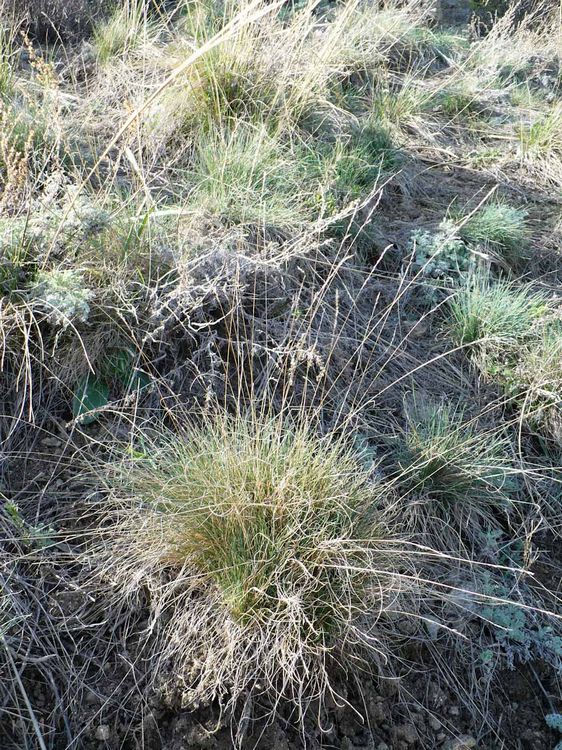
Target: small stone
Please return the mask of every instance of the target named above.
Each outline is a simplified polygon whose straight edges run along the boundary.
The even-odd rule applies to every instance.
[[[438,731],[441,729],[442,725],[440,721],[436,716],[432,715],[430,715],[428,721],[429,725],[434,731]]]
[[[388,714],[388,712],[386,709],[386,704],[382,702],[376,702],[372,707],[371,714],[371,718],[376,724],[380,724],[384,721]]]
[[[451,706],[449,709],[448,713],[452,716],[458,716],[460,712],[459,708],[456,706]]]
[[[59,439],[53,436],[47,436],[41,440],[41,444],[44,446],[51,447],[58,447],[62,445],[62,441]]]
[[[100,741],[105,741],[109,740],[110,736],[110,727],[104,724],[98,726],[95,732],[95,738]]]
[[[469,735],[462,735],[458,737],[450,740],[443,746],[443,750],[474,750],[477,745],[475,738]]]
[[[392,697],[398,694],[400,683],[400,678],[389,678],[381,681],[380,689],[382,694],[387,697]]]
[[[382,742],[377,745],[376,750],[390,750],[389,746],[384,742]]]
[[[403,725],[399,725],[395,727],[394,731],[396,738],[405,742],[408,744],[415,744],[418,740],[418,733],[415,726],[412,724],[405,724]]]

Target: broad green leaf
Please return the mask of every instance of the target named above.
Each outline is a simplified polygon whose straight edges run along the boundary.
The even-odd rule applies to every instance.
[[[104,373],[109,377],[119,379],[125,386],[130,379],[133,366],[133,357],[130,351],[122,349],[113,353],[106,358],[103,368]]]
[[[144,389],[151,384],[151,377],[145,372],[139,369],[135,369],[132,374],[127,386],[128,391],[139,391]]]
[[[121,382],[128,392],[140,391],[149,386],[152,381],[150,376],[142,370],[134,367],[134,356],[129,350],[123,349],[110,355],[106,360],[104,370],[108,377],[117,379]]]
[[[77,386],[73,399],[72,409],[74,417],[78,419],[80,423],[85,425],[90,424],[96,420],[98,416],[96,412],[107,404],[109,399],[109,388],[106,382],[95,377],[88,375],[80,380]]]

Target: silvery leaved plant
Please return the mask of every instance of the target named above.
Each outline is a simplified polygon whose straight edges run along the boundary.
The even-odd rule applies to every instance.
[[[415,265],[426,276],[437,278],[442,278],[471,270],[474,266],[474,255],[459,236],[456,225],[445,218],[440,224],[436,233],[420,229],[413,231],[410,238],[409,247],[415,254]]]
[[[53,270],[39,272],[34,284],[30,290],[30,297],[36,306],[45,312],[50,323],[65,328],[71,323],[87,321],[90,311],[90,301],[94,293],[85,286],[83,274],[72,270],[53,269]]]

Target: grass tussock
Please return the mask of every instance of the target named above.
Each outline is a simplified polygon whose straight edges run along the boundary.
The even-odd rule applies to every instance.
[[[313,216],[314,200],[319,190],[319,169],[314,170],[314,161],[310,166],[308,156],[303,147],[286,145],[268,134],[265,129],[250,129],[241,124],[231,131],[215,133],[199,142],[191,180],[194,187],[190,204],[206,214],[225,219],[228,223],[241,225],[251,223],[263,226],[267,223],[273,227],[297,229]]]
[[[188,665],[202,647],[208,653],[193,688],[195,694],[207,698],[230,691],[230,699],[267,690],[275,702],[283,695],[296,703],[302,716],[310,699],[324,701],[331,683],[329,668],[332,659],[350,660],[362,649],[386,649],[372,634],[373,625],[389,603],[398,584],[394,533],[375,501],[376,492],[369,472],[342,438],[317,437],[309,425],[292,425],[282,418],[220,417],[187,428],[180,434],[161,433],[131,449],[131,457],[110,469],[109,481],[122,506],[122,523],[109,547],[120,560],[112,572],[125,589],[162,569],[171,571],[170,591],[160,591],[159,610],[169,598],[181,597],[182,607],[166,629],[164,650],[180,665]]]
[[[116,59],[121,59],[135,52],[145,41],[149,37],[151,29],[150,20],[148,16],[146,4],[139,0],[127,0],[123,5],[116,8],[111,16],[96,27],[93,38],[93,44],[98,61],[102,65]]]
[[[468,217],[466,221],[462,222],[459,231],[461,238],[468,243],[478,246],[507,264],[508,268],[516,268],[521,265],[528,241],[528,231],[525,212],[518,208],[502,202],[495,202],[484,206]]]
[[[524,417],[541,429],[541,424],[551,436],[559,434],[559,412],[562,393],[558,374],[560,362],[560,344],[559,307],[556,300],[550,299],[542,292],[500,281],[490,285],[481,281],[462,290],[450,303],[449,331],[457,343],[468,347],[474,362],[486,377],[500,386],[511,401],[519,406]]]
[[[415,529],[422,532],[433,545],[439,538],[446,549],[454,548],[455,544],[467,545],[473,549],[486,528],[494,527],[504,521],[511,504],[511,497],[516,483],[508,438],[498,433],[493,427],[483,428],[475,421],[467,418],[461,408],[444,403],[425,403],[414,399],[406,409],[406,426],[398,444],[397,454],[400,470],[398,481],[407,491],[406,499]]]
[[[460,345],[468,345],[491,349],[514,345],[528,337],[539,320],[548,310],[547,298],[543,293],[534,291],[526,287],[519,287],[505,281],[490,282],[480,277],[475,277],[474,282],[459,290],[450,303],[450,328],[454,341]]]
[[[562,361],[562,337],[559,322],[557,321],[542,328],[535,339],[526,343],[517,354],[505,362],[498,364],[494,367],[494,374],[510,396],[519,403],[523,416],[537,429],[553,439],[555,445],[559,445],[562,437],[562,380],[560,376],[560,368]]]
[[[530,158],[546,158],[558,155],[561,151],[560,130],[560,125],[562,121],[562,109],[558,103],[552,109],[528,125],[522,124],[519,136],[523,155]]]

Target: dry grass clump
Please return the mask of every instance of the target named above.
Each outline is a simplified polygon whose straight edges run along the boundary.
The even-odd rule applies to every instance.
[[[48,214],[49,199],[47,195],[52,188],[52,179],[56,180],[59,175],[70,171],[75,155],[71,156],[67,148],[67,137],[72,129],[68,124],[65,99],[54,64],[23,33],[21,40],[15,33],[11,43],[12,53],[12,75],[10,84],[0,95],[0,215],[21,216],[38,207],[37,199],[46,198],[41,207]],[[29,61],[29,71],[24,78],[18,68],[18,56],[23,50]]]
[[[524,256],[528,239],[528,231],[525,211],[500,201],[486,204],[468,217],[459,227],[459,235],[466,242],[480,247],[481,250],[502,262],[512,269],[517,268]]]
[[[382,159],[389,167],[392,145],[375,122],[366,127],[351,113],[340,111],[330,100],[330,84],[340,76],[332,56],[336,54],[342,28],[340,19],[326,25],[326,33],[320,38],[317,33],[318,20],[309,7],[284,19],[271,6],[230,3],[221,9],[198,1],[187,6],[185,16],[163,31],[159,48],[142,40],[136,57],[142,61],[142,71],[135,65],[119,66],[118,83],[108,95],[120,99],[113,111],[118,113],[125,97],[140,103],[139,130],[126,133],[127,150],[143,152],[143,160],[153,165],[150,174],[127,152],[141,191],[146,193],[148,182],[163,184],[171,209],[192,217],[194,224],[206,221],[248,225],[294,233],[334,210],[342,210],[345,200],[366,198],[373,191],[370,175],[380,168]],[[162,75],[185,63],[197,45],[208,45],[205,52],[170,83],[153,103],[142,105]],[[350,157],[358,182],[341,191],[331,178],[342,147]],[[99,78],[92,104],[110,82],[106,73]],[[257,11],[263,15],[258,24],[243,21]],[[98,30],[99,46],[114,20]],[[239,27],[235,34],[228,34],[229,24],[236,22]],[[224,41],[213,43],[216,32],[225,33]],[[89,110],[94,122],[99,114]],[[347,19],[349,8],[341,13]],[[333,188],[337,196],[328,195]]]
[[[406,425],[398,443],[397,456],[400,469],[397,482],[408,491],[407,510],[411,515],[415,530],[423,532],[431,544],[443,545],[448,551],[459,544],[466,545],[473,550],[486,528],[493,528],[506,519],[506,514],[511,506],[511,495],[517,484],[511,455],[509,438],[493,428],[483,429],[476,420],[466,419],[461,406],[454,406],[447,403],[427,403],[415,398],[406,408]]]
[[[562,183],[562,103],[556,102],[545,112],[541,112],[535,115],[530,122],[522,122],[517,131],[517,136],[520,143],[521,158],[523,162],[528,164],[530,168],[539,169],[546,179],[558,186]]]
[[[543,327],[532,340],[527,342],[514,357],[510,366],[498,367],[496,375],[510,396],[515,397],[521,406],[523,415],[530,423],[552,437],[558,445],[562,445],[562,327],[557,321]]]
[[[147,127],[155,139],[160,131],[176,143],[179,137],[189,137],[190,133],[226,126],[233,119],[267,124],[273,134],[278,130],[289,132],[307,112],[319,106],[326,96],[326,85],[332,73],[328,53],[334,42],[330,37],[335,35],[332,27],[328,29],[329,38],[321,43],[313,34],[315,22],[311,6],[293,15],[285,23],[278,14],[277,6],[271,6],[259,23],[243,23],[244,18],[268,8],[264,5],[233,1],[219,7],[199,0],[187,6],[183,25],[169,46],[170,61],[176,66],[191,55],[195,47],[209,45],[217,33],[227,29],[229,23],[243,21],[235,34],[226,36],[225,40],[212,46],[169,87],[162,98],[147,114]]]
[[[500,385],[510,399],[521,408],[523,416],[530,424],[545,428],[548,434],[560,440],[560,405],[562,398],[562,384],[560,377],[562,342],[556,300],[548,298],[543,292],[501,281],[494,283],[480,281],[461,290],[450,302],[449,329],[456,342],[462,345],[469,345],[473,360],[486,377]]]
[[[455,56],[456,52],[466,44],[461,37],[440,29],[429,28],[428,24],[431,19],[431,9],[416,2],[407,2],[397,7],[387,7],[380,9],[369,4],[358,4],[357,10],[349,15],[349,20],[346,20],[342,39],[340,57],[346,67],[361,77],[371,77],[376,75],[382,67],[388,66],[391,70],[407,71],[414,68],[423,74],[429,66]]]
[[[148,5],[142,0],[127,0],[122,5],[115,8],[112,15],[102,23],[98,24],[94,31],[93,42],[98,61],[102,64],[118,57],[122,58],[128,55],[149,39],[152,25],[148,16]]]
[[[514,144],[513,152],[518,160],[521,175],[537,182],[559,186],[561,179],[560,108],[560,81],[559,72],[562,31],[559,8],[542,5],[528,14],[518,17],[522,3],[513,3],[502,18],[492,25],[486,34],[473,44],[465,65],[485,88],[509,91],[514,100],[524,104],[510,115],[506,135]]]
[[[13,69],[14,65],[16,44],[15,45],[16,29],[15,25],[4,25],[5,21],[0,27],[0,98],[4,98],[11,92],[14,79],[14,73]],[[0,11],[2,10],[0,5]]]
[[[385,517],[377,507],[371,477],[342,437],[316,437],[309,424],[294,425],[282,418],[236,417],[209,418],[200,425],[187,425],[181,433],[144,434],[119,464],[110,468],[107,480],[115,495],[114,505],[122,521],[106,538],[110,574],[122,588],[134,591],[142,581],[151,581],[153,616],[159,620],[165,611],[169,613],[163,636],[164,656],[173,658],[177,671],[184,672],[194,700],[228,696],[232,705],[243,696],[267,693],[276,703],[282,696],[296,702],[301,718],[310,700],[324,702],[331,689],[330,665],[334,659],[348,661],[357,649],[386,650],[372,628],[398,589],[398,548]],[[166,572],[169,583],[164,586],[154,576]]]
[[[514,20],[517,13],[516,3],[505,15],[490,27],[485,35],[481,36],[471,48],[470,66],[476,69],[480,77],[486,78],[490,81],[500,75],[504,82],[513,83],[520,76],[524,77],[547,66],[549,62],[559,54],[561,33],[559,14],[553,7],[546,15],[530,14],[515,25]]]
[[[240,142],[258,141],[251,181],[256,182],[263,177],[262,157],[267,158],[264,193],[269,193],[272,182],[291,183],[295,173],[304,186],[301,191],[291,188],[295,203],[307,204],[310,194],[321,196],[324,188],[318,185],[318,157],[323,163],[334,141],[350,142],[355,140],[355,131],[364,129],[365,119],[373,133],[386,131],[389,120],[382,107],[370,113],[367,95],[361,112],[353,113],[339,101],[342,87],[348,91],[350,70],[342,46],[347,43],[348,26],[358,6],[353,2],[334,15],[319,18],[311,6],[284,16],[273,7],[232,2],[220,8],[199,1],[189,4],[181,21],[163,30],[163,42],[151,52],[151,43],[142,42],[137,56],[143,66],[131,65],[128,71],[120,67],[118,85],[101,76],[95,96],[113,98],[119,93],[113,112],[123,107],[123,99],[140,103],[138,139],[129,143],[132,150],[142,149],[146,160],[155,164],[149,179],[153,181],[161,168],[160,179],[173,186],[173,198],[181,205],[192,197],[196,205],[203,194],[231,193],[230,166],[232,151],[239,162]],[[142,105],[165,73],[181,67],[197,45],[209,45],[204,53],[170,82],[155,101]],[[193,189],[193,180],[183,180],[183,174],[198,176],[202,165],[202,190]],[[381,154],[360,154],[359,159],[370,159],[370,167],[378,166]],[[392,116],[393,127],[402,118],[403,104],[398,104]],[[264,154],[264,144],[270,143],[281,156]],[[312,202],[317,214],[326,208],[321,199]],[[243,23],[255,13],[262,13],[259,23]],[[375,17],[380,11],[366,8],[360,12]],[[225,33],[225,40],[213,43],[216,32]],[[227,32],[234,21],[239,27],[234,35]],[[256,192],[253,187],[248,200],[252,205]],[[110,27],[104,26],[97,31],[102,37]],[[364,138],[359,150],[364,151],[369,138]],[[245,185],[248,180],[245,174],[240,181]],[[353,198],[362,191],[353,190]],[[222,200],[217,201],[220,214]],[[382,150],[390,152],[388,144]]]
[[[17,210],[28,195],[31,179],[32,164],[36,157],[35,144],[35,136],[29,122],[11,109],[3,105],[0,100],[0,124],[3,130],[0,139],[0,187],[2,191],[0,199],[0,214],[10,214]]]
[[[558,403],[562,394],[562,372],[560,367],[562,352],[562,328],[558,320],[544,327],[532,343],[521,351],[516,374],[521,383],[529,386],[531,402],[541,397],[553,403]]]
[[[102,0],[12,0],[7,9],[11,14],[10,18],[21,20],[25,23],[36,37],[40,39],[51,38],[55,40],[78,38],[90,30],[95,20],[100,18],[107,9],[107,3]]]

